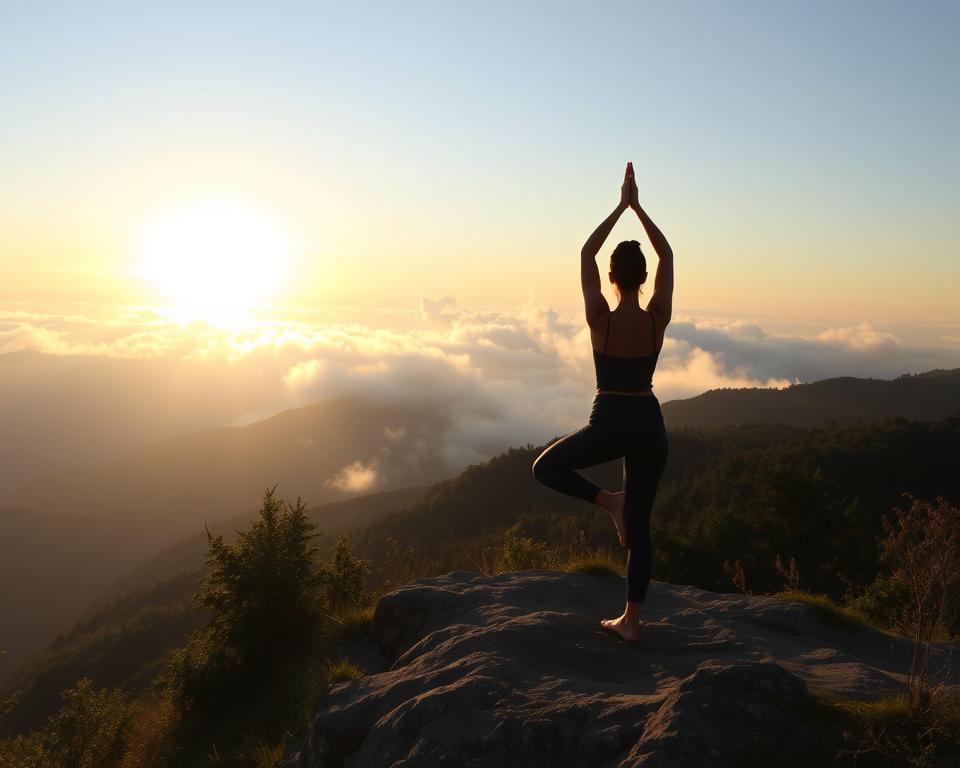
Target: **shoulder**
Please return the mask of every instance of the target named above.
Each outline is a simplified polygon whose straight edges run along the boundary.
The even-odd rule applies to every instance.
[[[606,306],[588,318],[587,325],[593,330],[598,330],[604,333],[608,326],[612,313],[608,306]]]
[[[584,307],[587,323],[592,328],[596,328],[607,322],[606,318],[610,315],[610,307],[605,296],[597,290],[596,296],[589,297],[586,302]]]
[[[646,310],[654,319],[659,330],[669,324],[671,318],[671,312],[663,307],[657,302],[651,299]]]

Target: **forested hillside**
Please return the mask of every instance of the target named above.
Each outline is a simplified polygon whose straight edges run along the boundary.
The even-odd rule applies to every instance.
[[[873,422],[895,417],[919,420],[935,420],[960,413],[960,369],[931,371],[914,375],[906,374],[893,380],[885,380],[844,377],[794,385],[784,389],[752,388],[711,390],[692,398],[667,402],[662,406],[668,429],[710,429],[733,425],[760,423],[779,424],[808,428]]]
[[[725,588],[730,584],[722,568],[725,559],[748,561],[758,590],[776,587],[775,555],[794,556],[809,586],[839,597],[848,586],[872,579],[876,561],[874,544],[882,515],[901,502],[904,491],[925,499],[940,495],[955,503],[960,500],[960,472],[956,472],[960,448],[960,416],[934,422],[913,422],[900,419],[864,426],[811,430],[780,426],[741,426],[709,432],[678,431],[670,434],[670,455],[653,512],[655,577],[710,588]],[[513,448],[482,465],[471,466],[455,479],[439,484],[419,505],[387,516],[357,533],[356,550],[374,564],[395,562],[395,554],[409,551],[422,568],[441,572],[481,561],[484,548],[494,543],[505,528],[516,523],[519,534],[557,543],[583,532],[588,542],[616,544],[609,518],[598,508],[555,493],[533,481],[530,466],[542,447]],[[620,489],[622,460],[583,472],[604,487]]]

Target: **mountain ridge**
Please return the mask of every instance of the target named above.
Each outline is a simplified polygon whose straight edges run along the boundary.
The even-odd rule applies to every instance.
[[[917,420],[934,420],[960,412],[960,368],[954,369],[937,369],[917,374],[905,374],[893,379],[880,379],[843,376],[792,385],[783,389],[767,388],[729,388],[713,389],[691,398],[666,401],[661,407],[668,429],[713,429],[749,423],[782,424],[808,428],[871,422],[893,417]]]

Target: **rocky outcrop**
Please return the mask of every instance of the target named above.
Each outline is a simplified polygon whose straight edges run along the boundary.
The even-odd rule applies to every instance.
[[[647,594],[641,643],[628,645],[600,627],[599,618],[617,616],[623,608],[623,581],[589,575],[536,570],[488,576],[468,571],[421,579],[383,597],[377,605],[364,678],[332,686],[301,742],[283,763],[289,768],[349,767],[536,766],[740,766],[749,758],[776,755],[777,766],[805,765],[811,736],[801,714],[813,685],[847,696],[867,699],[900,689],[907,645],[894,636],[865,627],[846,627],[825,621],[815,605],[776,598],[717,593],[653,581]]]

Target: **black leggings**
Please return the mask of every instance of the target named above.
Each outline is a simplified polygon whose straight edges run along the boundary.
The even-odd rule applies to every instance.
[[[574,470],[607,462],[622,457],[625,499],[624,514],[627,548],[627,601],[643,603],[651,576],[652,551],[650,531],[650,520],[653,501],[667,459],[668,443],[659,402],[654,395],[632,395],[596,394],[587,426],[558,439],[544,450],[533,463],[532,470],[537,480],[559,492],[593,503],[601,488]]]

